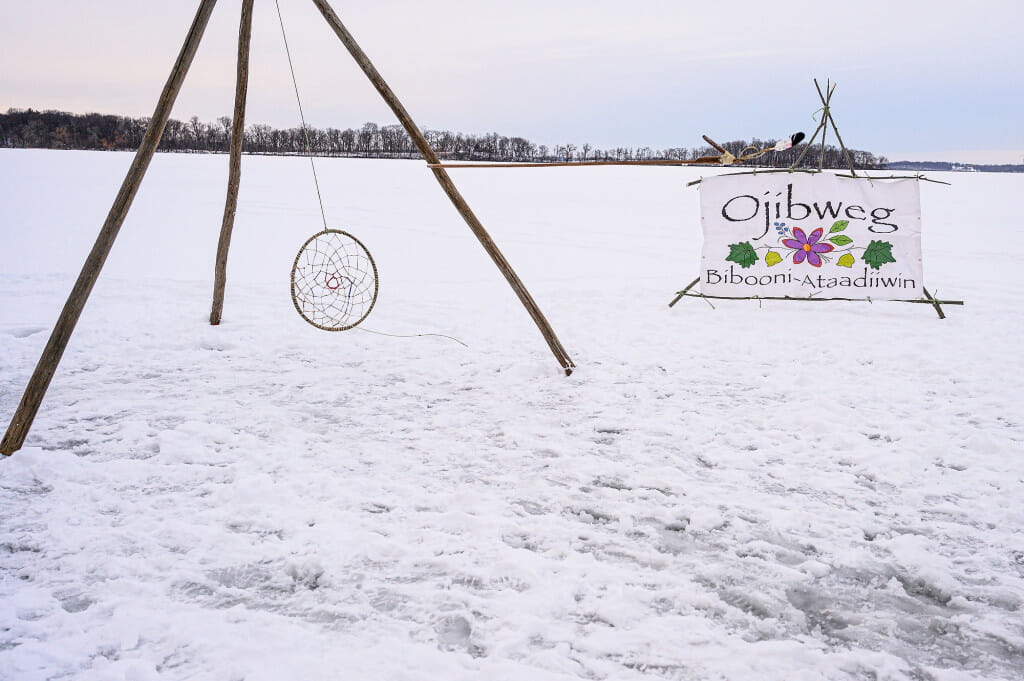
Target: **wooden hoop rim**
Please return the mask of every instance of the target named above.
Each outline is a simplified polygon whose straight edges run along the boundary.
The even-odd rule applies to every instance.
[[[378,271],[374,260],[369,251],[361,241],[347,231],[332,229],[327,229],[318,232],[305,241],[300,248],[293,262],[290,278],[291,282],[290,291],[294,307],[303,320],[315,327],[327,331],[343,331],[353,328],[362,322],[367,317],[374,307],[378,297],[379,285]],[[301,255],[310,243],[323,235],[332,233],[339,234],[349,238],[359,246],[370,263],[373,272],[374,284],[373,295],[369,306],[360,318],[353,323],[345,326],[325,326],[315,322],[307,317],[301,308],[296,295],[296,289],[295,274]]]

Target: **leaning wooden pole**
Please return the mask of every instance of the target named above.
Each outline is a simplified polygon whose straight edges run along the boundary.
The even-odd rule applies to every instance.
[[[216,0],[201,0],[196,16],[176,62],[162,92],[146,133],[103,226],[60,315],[4,437],[0,444],[0,453],[9,455],[21,448],[81,313],[126,216],[161,138],[174,102],[200,42]]]
[[[226,271],[228,255],[237,205],[241,171],[241,156],[245,130],[245,110],[246,106],[253,7],[254,0],[243,0],[239,33],[235,100],[230,143],[229,175],[227,193],[215,263],[215,276],[212,307],[210,318],[210,325],[219,325],[222,315],[226,281]]]
[[[427,162],[442,188],[504,276],[538,327],[551,350],[567,375],[571,374],[574,364],[556,336],[550,325],[521,281],[457,189],[444,168],[439,167],[440,161],[417,126],[391,89],[342,23],[326,0],[312,0],[333,30],[401,123]]]

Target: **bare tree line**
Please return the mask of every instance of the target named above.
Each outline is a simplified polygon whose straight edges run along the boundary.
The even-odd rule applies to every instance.
[[[538,145],[522,137],[510,137],[494,133],[479,135],[427,129],[423,134],[440,158],[447,160],[503,162],[612,161],[647,160],[690,160],[718,154],[710,147],[655,149],[648,147],[619,147],[603,149],[587,144]],[[150,119],[109,115],[9,109],[0,118],[0,147],[108,150],[135,150],[141,143]],[[369,122],[357,129],[307,128],[277,129],[265,124],[255,124],[245,127],[244,152],[258,154],[302,154],[308,151],[317,156],[381,158],[420,158],[420,154],[401,125],[381,125]],[[231,135],[232,118],[220,116],[215,123],[204,123],[194,116],[186,122],[170,119],[158,149],[171,152],[226,153]],[[803,150],[803,144],[787,151],[767,154],[758,160],[758,166],[789,167]],[[854,166],[867,169],[884,167],[888,160],[869,152],[849,149]],[[748,141],[730,141],[721,145],[738,157],[748,147],[764,148],[775,145],[776,139],[755,139]],[[848,165],[839,148],[826,145],[823,167],[843,168]],[[816,143],[804,156],[800,167],[818,167],[822,148]]]

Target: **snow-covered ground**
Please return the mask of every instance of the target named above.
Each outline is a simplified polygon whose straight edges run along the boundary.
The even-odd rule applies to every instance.
[[[382,289],[366,328],[388,334],[448,334],[408,338],[318,331],[295,314],[287,288],[297,247],[321,226],[307,160],[245,157],[223,326],[206,324],[227,171],[226,156],[157,155],[22,450],[0,463],[0,679],[366,679],[712,679],[953,681],[1024,678],[1024,310],[1019,260],[1023,175],[942,175],[954,186],[923,184],[925,282],[940,297],[967,300],[941,321],[924,305],[848,303],[667,302],[696,275],[701,240],[696,190],[683,185],[707,169],[623,168],[452,171],[454,179],[534,296],[579,368],[567,379],[509,288],[421,162],[318,160],[328,221],[355,233],[376,257]],[[129,154],[0,150],[0,427],[5,427],[131,160]]]

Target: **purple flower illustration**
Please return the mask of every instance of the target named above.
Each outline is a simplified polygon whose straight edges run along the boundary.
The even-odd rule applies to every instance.
[[[815,267],[821,267],[822,261],[819,254],[831,252],[834,248],[832,244],[817,243],[823,234],[823,228],[815,229],[808,237],[800,228],[793,228],[794,239],[783,239],[782,243],[787,247],[795,250],[793,258],[794,264],[800,264],[806,259],[808,263]]]

